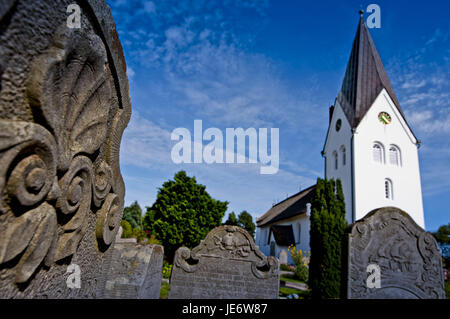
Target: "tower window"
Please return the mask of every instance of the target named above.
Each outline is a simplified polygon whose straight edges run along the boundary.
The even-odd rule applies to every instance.
[[[333,152],[334,166],[337,171],[338,167],[338,155],[336,151]]]
[[[393,192],[392,181],[389,179],[385,179],[385,198],[388,199],[393,200]]]
[[[372,150],[373,152],[373,158],[374,162],[379,163],[383,163],[384,161],[384,150],[383,146],[379,143],[375,143]]]
[[[342,144],[341,148],[342,160],[342,165],[346,165],[346,150],[344,146]]]
[[[400,149],[393,145],[391,145],[389,149],[389,160],[391,165],[399,166],[401,165],[400,154]]]

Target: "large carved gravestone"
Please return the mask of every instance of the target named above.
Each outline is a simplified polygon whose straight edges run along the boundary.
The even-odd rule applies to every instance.
[[[278,299],[279,283],[279,265],[276,258],[264,256],[255,245],[252,237],[242,228],[234,226],[221,226],[212,230],[201,243],[191,251],[183,246],[176,251],[170,282],[169,299],[229,299],[233,298],[240,299]]]
[[[2,0],[0,6],[0,263],[0,298],[32,297],[37,298],[76,298],[93,297],[104,288],[100,271],[112,253],[111,248],[121,219],[124,201],[124,186],[119,167],[119,150],[122,133],[130,118],[130,104],[125,63],[122,50],[109,9],[103,0],[80,1],[70,0]],[[66,273],[70,263],[80,266],[81,288],[70,288],[66,282],[71,273]],[[67,22],[69,4],[77,4],[80,9],[80,28],[70,28]]]
[[[416,298],[445,298],[443,273],[441,255],[435,239],[416,224],[408,214],[396,208],[390,207],[385,207],[373,211],[361,220],[351,225],[348,240],[348,269],[347,294],[348,298],[368,298],[385,299]],[[378,274],[380,275],[379,285],[375,285]]]

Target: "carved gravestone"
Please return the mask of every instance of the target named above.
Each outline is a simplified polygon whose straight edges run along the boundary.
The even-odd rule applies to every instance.
[[[92,298],[104,285],[100,271],[112,253],[111,249],[122,215],[125,190],[119,167],[119,152],[121,137],[131,115],[126,67],[121,46],[109,8],[103,0],[78,1],[72,0],[2,0],[0,7],[0,268],[0,298]],[[80,9],[80,28],[69,28],[68,4],[76,4]],[[70,264],[79,266],[80,288],[69,288],[67,283],[70,273],[66,273]]]
[[[279,266],[277,258],[264,256],[255,245],[252,237],[242,228],[234,226],[221,226],[212,230],[200,244],[192,250],[181,246],[176,252],[170,282],[169,299],[176,299],[261,299],[277,299],[279,292]]]
[[[385,207],[373,211],[361,220],[356,222],[349,228],[348,243],[348,269],[347,294],[348,298],[398,299],[403,298],[445,298],[444,283],[441,255],[436,242],[433,236],[418,226],[408,214],[394,207]],[[378,287],[374,284],[378,274],[380,279]]]
[[[105,289],[102,298],[135,299],[158,299],[160,295],[160,290],[162,277],[163,247],[159,245],[136,244],[123,239],[118,239],[114,245],[114,249],[108,270],[108,275],[106,280]]]

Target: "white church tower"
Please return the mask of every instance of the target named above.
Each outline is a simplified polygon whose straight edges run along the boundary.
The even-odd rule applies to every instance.
[[[420,227],[425,228],[424,221],[418,150],[420,144],[406,120],[366,25],[361,17],[357,30],[341,89],[336,99],[334,106],[330,107],[330,121],[324,148],[322,152],[325,160],[325,178],[341,179],[346,203],[346,219],[350,223],[362,218],[373,209],[388,206],[398,207],[408,213]]]

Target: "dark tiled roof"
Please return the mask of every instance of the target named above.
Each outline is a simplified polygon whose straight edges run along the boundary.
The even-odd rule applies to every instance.
[[[302,214],[306,213],[306,204],[310,203],[312,195],[314,194],[315,184],[286,199],[275,205],[259,218],[257,220],[257,226],[259,227],[282,220],[286,219]]]
[[[405,118],[399,104],[381,60],[373,41],[363,19],[361,17],[357,30],[344,78],[341,90],[338,95],[337,99],[341,105],[349,122],[353,128],[357,127],[360,122],[375,100],[384,87],[404,119]]]
[[[293,232],[292,225],[272,225],[270,228],[270,233],[273,233],[275,240],[276,244],[279,246],[288,246],[292,244],[295,244],[295,240]],[[270,236],[269,234],[269,238],[270,240]]]

